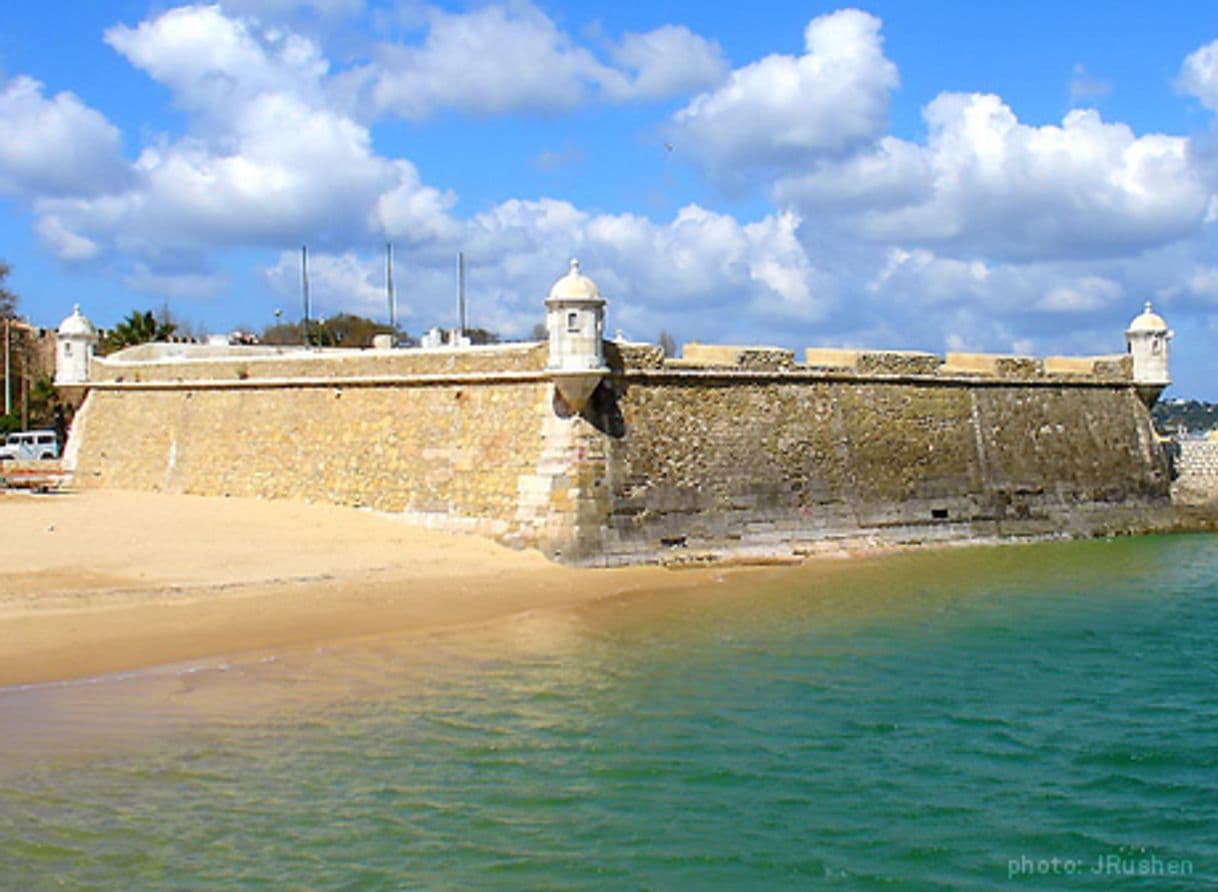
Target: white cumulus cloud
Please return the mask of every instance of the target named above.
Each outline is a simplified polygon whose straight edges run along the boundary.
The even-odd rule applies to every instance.
[[[564,110],[584,102],[589,85],[610,73],[588,50],[578,46],[541,11],[529,5],[508,7],[491,5],[468,13],[450,13],[433,7],[427,10],[428,31],[421,45],[385,44],[379,49],[372,96],[376,107],[410,118],[426,117],[439,107],[456,107],[473,113],[490,114],[512,111]]]
[[[948,94],[939,95],[923,110],[930,132],[925,146],[887,137],[865,152],[839,162],[825,162],[807,174],[787,177],[776,183],[773,196],[808,213],[831,207],[850,232],[876,242],[918,243],[951,252],[1020,259],[1111,256],[1144,250],[1195,233],[1203,222],[1211,191],[1193,160],[1188,139],[1158,134],[1136,135],[1128,125],[1104,122],[1094,109],[1071,110],[1060,125],[1032,126],[1019,122],[1011,108],[993,94]]]
[[[589,214],[564,201],[512,201],[475,216],[467,223],[468,256],[486,269],[480,274],[490,298],[506,311],[497,321],[510,331],[525,330],[539,317],[545,287],[564,270],[569,256],[579,256],[585,269],[612,303],[613,324],[652,335],[666,322],[684,332],[700,332],[704,338],[737,321],[711,312],[712,308],[731,308],[736,317],[762,325],[796,317],[805,322],[823,315],[824,297],[813,290],[815,278],[810,261],[794,234],[799,222],[793,215],[769,216],[749,224],[696,205],[686,206],[666,223],[633,214]]]
[[[1218,111],[1218,39],[1201,47],[1192,53],[1184,60],[1177,82],[1179,88],[1198,99],[1208,108],[1213,111]]]
[[[363,73],[371,82],[372,106],[379,112],[420,120],[446,107],[477,115],[562,112],[598,99],[614,102],[655,99],[705,88],[722,78],[726,65],[719,46],[681,26],[667,25],[645,33],[628,33],[608,48],[610,59],[602,60],[592,49],[577,42],[540,9],[530,3],[494,4],[459,13],[424,6],[425,34],[421,41],[381,43],[373,63]]]
[[[61,259],[71,262],[87,261],[97,257],[101,252],[101,247],[95,242],[70,230],[55,213],[40,213],[36,218],[35,228],[43,243]]]
[[[798,169],[821,156],[843,154],[875,140],[885,128],[890,93],[898,84],[897,67],[883,55],[879,18],[852,8],[816,18],[804,30],[805,53],[800,56],[772,55],[731,72],[727,82],[715,90],[698,96],[676,114],[671,124],[671,140],[683,155],[697,162],[714,179],[730,183],[746,176]]]
[[[308,261],[309,293],[314,306],[329,312],[356,310],[378,316],[385,315],[387,306],[384,259],[344,251],[340,253],[310,253]],[[273,288],[286,299],[297,300],[301,292],[301,257],[297,251],[285,251],[280,253],[277,263],[264,270],[264,274]],[[399,304],[400,318],[406,319],[410,313],[410,302],[406,301]]]
[[[1071,313],[1095,310],[1113,303],[1122,295],[1122,289],[1118,283],[1100,276],[1088,275],[1053,286],[1045,293],[1037,304],[1037,308],[1054,312],[1066,312]]]
[[[727,71],[727,63],[718,44],[694,33],[684,26],[666,25],[646,33],[627,33],[612,51],[613,60],[622,73],[620,79],[606,78],[603,91],[610,100],[622,101],[636,99],[662,98],[701,90],[722,80]]]
[[[293,95],[302,101],[320,99],[322,81],[330,67],[315,43],[299,35],[274,29],[262,29],[250,21],[225,15],[219,6],[194,5],[174,8],[133,28],[118,24],[106,31],[105,40],[135,66],[172,91],[175,103],[196,113],[208,115],[208,126],[223,127],[231,112],[267,93]]]
[[[62,92],[52,97],[45,96],[43,84],[29,77],[19,76],[6,83],[0,95],[0,129],[4,134],[0,142],[0,192],[28,198],[44,195],[91,194],[122,183],[124,175],[120,132],[102,114],[87,106],[74,94]]]
[[[450,197],[421,183],[411,162],[379,156],[366,126],[325,101],[323,80],[329,65],[311,42],[283,32],[260,30],[250,22],[228,18],[214,5],[175,8],[134,28],[116,27],[106,33],[112,45],[172,91],[174,101],[191,112],[187,133],[176,138],[164,137],[145,147],[129,170],[125,187],[94,196],[82,194],[40,200],[41,233],[65,260],[95,255],[102,245],[152,263],[160,254],[257,244],[274,248],[309,238],[321,243],[340,244],[388,232],[423,242],[443,231]]]
[[[453,226],[446,251],[404,244],[398,252],[398,294],[402,317],[418,320],[418,325],[452,324],[455,253],[460,247],[466,254],[472,325],[523,337],[544,315],[543,299],[550,284],[565,272],[568,258],[576,255],[610,301],[614,324],[652,336],[664,325],[712,337],[725,320],[708,311],[731,307],[740,319],[780,326],[792,318],[803,322],[823,316],[825,298],[815,291],[816,273],[795,235],[799,222],[792,214],[769,216],[748,224],[695,205],[683,208],[667,223],[632,214],[592,214],[562,200],[513,200],[506,201]],[[349,251],[336,254],[310,254],[311,287],[321,311],[353,310],[378,315],[385,307],[383,257]],[[299,258],[289,251],[267,276],[285,298],[299,292]]]

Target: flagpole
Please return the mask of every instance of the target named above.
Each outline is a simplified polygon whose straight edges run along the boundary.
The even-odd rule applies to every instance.
[[[394,286],[393,271],[393,247],[391,242],[387,242],[386,247],[386,283],[389,314],[389,323],[393,332],[396,333],[396,295]]]
[[[466,329],[466,283],[465,262],[464,253],[459,251],[458,260],[459,286],[459,334],[464,337]]]
[[[304,310],[303,339],[305,347],[309,345],[310,301],[308,275],[308,269],[307,246],[302,245],[301,252],[301,273],[302,291]]]

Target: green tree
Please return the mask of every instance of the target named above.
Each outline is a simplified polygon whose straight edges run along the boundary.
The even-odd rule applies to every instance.
[[[167,320],[158,320],[150,310],[142,312],[133,309],[125,319],[113,328],[107,337],[105,344],[106,352],[112,352],[126,347],[154,341],[166,341],[177,330],[177,324]]]
[[[54,385],[53,380],[50,374],[44,374],[32,382],[29,394],[29,418],[31,428],[48,428],[53,426],[55,417],[55,410],[60,404],[58,392]]]
[[[307,344],[316,347],[331,347],[336,346],[336,341],[333,333],[327,326],[324,320],[310,319],[307,325]]]
[[[1170,434],[1187,432],[1200,433],[1209,431],[1218,427],[1218,405],[1196,400],[1170,399],[1157,402],[1151,410],[1157,429]]]
[[[374,335],[394,333],[396,342],[411,343],[411,337],[402,329],[395,330],[386,324],[353,314],[343,313],[321,320],[310,320],[308,324],[308,342],[311,346],[360,348],[371,346]],[[264,328],[259,340],[265,344],[286,346],[303,344],[305,340],[303,323],[282,323]]]
[[[11,270],[10,265],[0,260],[0,318],[15,318],[18,298],[15,293],[4,287],[4,283]]]
[[[259,339],[263,344],[286,346],[300,345],[306,343],[311,346],[320,347],[330,347],[338,345],[335,336],[324,320],[310,319],[307,324],[307,342],[305,335],[306,328],[304,323],[280,324],[265,328]]]
[[[347,313],[343,313],[328,318],[322,323],[333,339],[334,345],[342,347],[370,347],[375,335],[394,333],[389,325],[376,322],[370,319]]]
[[[259,337],[261,343],[271,345],[284,346],[299,345],[303,342],[301,324],[279,323],[265,328]]]
[[[498,333],[482,328],[466,328],[463,334],[470,339],[471,345],[485,345],[501,343],[501,338]]]

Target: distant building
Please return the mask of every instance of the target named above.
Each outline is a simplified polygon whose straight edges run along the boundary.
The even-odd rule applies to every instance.
[[[420,339],[420,347],[424,349],[438,349],[444,347],[455,347],[462,348],[471,346],[470,338],[462,334],[459,329],[445,330],[437,326],[427,331]]]
[[[226,334],[211,334],[206,337],[205,343],[210,346],[246,345],[251,346],[260,344],[260,339],[256,334],[239,330],[234,330]],[[195,342],[193,338],[185,339],[174,338],[173,341]]]

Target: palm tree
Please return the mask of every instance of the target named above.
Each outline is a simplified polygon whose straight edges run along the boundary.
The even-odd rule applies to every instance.
[[[115,351],[125,347],[153,341],[165,341],[178,329],[175,323],[157,320],[151,311],[140,312],[134,309],[125,319],[114,327],[107,337],[106,346],[108,351]]]

